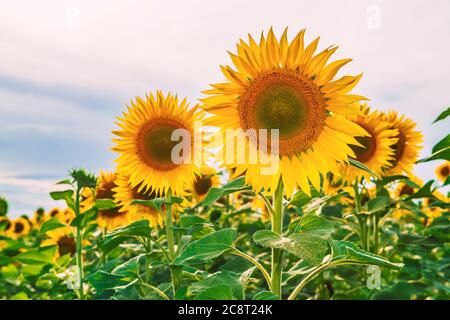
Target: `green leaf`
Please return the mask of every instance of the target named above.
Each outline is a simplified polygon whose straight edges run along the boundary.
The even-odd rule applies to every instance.
[[[408,197],[408,199],[431,198],[435,198],[435,196],[433,194],[432,188],[434,181],[435,180],[432,180],[428,182],[423,186],[416,192]]]
[[[253,300],[279,300],[279,297],[271,292],[269,291],[264,291],[257,293],[253,298]]]
[[[133,279],[137,277],[139,273],[140,263],[144,260],[143,258],[147,255],[143,254],[141,254],[137,256],[130,259],[119,265],[115,268],[113,269],[112,274],[117,275],[131,279]]]
[[[354,159],[350,158],[349,159],[349,165],[350,165],[356,168],[366,172],[375,177],[378,177],[378,175],[370,169],[367,166],[360,162]]]
[[[126,285],[129,281],[122,279],[125,278],[121,275],[117,275],[103,271],[104,270],[99,270],[87,277],[88,282],[95,288],[98,294],[106,290],[109,290],[119,286]]]
[[[320,195],[318,191],[317,190],[313,188],[312,190],[311,188],[311,196],[309,196],[301,190],[295,193],[290,202],[290,204],[298,207],[302,207],[308,203],[313,199],[318,197]]]
[[[16,294],[11,297],[10,300],[30,300],[28,296],[25,292],[20,292]]]
[[[96,208],[92,208],[75,217],[71,223],[71,227],[72,226],[80,228],[83,228],[97,217],[98,210]]]
[[[334,224],[326,219],[316,215],[312,214],[304,215],[300,220],[300,222],[295,231],[302,233],[310,233],[320,237],[324,239],[328,239],[334,231]]]
[[[356,246],[353,242],[343,241],[330,240],[330,244],[333,252],[332,261],[344,264],[352,263],[359,264],[376,265],[390,268],[394,269],[399,270],[403,267],[403,263],[393,263],[383,257],[365,251]]]
[[[388,176],[382,177],[381,184],[383,186],[384,186],[390,183],[400,180],[406,180],[410,179],[406,176],[402,175],[396,175],[392,176]]]
[[[188,293],[194,295],[198,296],[198,294],[202,293],[212,287],[220,285],[224,285],[230,288],[232,292],[232,296],[240,300],[244,299],[242,282],[241,284],[238,274],[230,271],[220,271],[215,273],[200,281],[193,283],[188,289]]]
[[[165,199],[163,198],[154,198],[156,199],[146,200],[134,200],[133,199],[132,204],[139,205],[141,205],[149,207],[156,210],[160,212],[162,211],[162,206],[164,205],[165,201]]]
[[[209,288],[205,290],[198,294],[195,298],[195,300],[234,300],[232,289],[227,285],[223,284],[219,284]]]
[[[302,233],[295,233],[287,237],[280,236],[268,230],[261,230],[254,233],[253,240],[260,246],[271,248],[281,249],[293,254],[298,257],[303,259],[313,266],[321,263],[328,250],[327,241],[320,236],[308,232]]]
[[[367,204],[367,208],[370,213],[376,213],[385,210],[389,203],[389,196],[377,196],[377,197],[370,199]]]
[[[206,221],[202,218],[198,216],[192,215],[188,215],[186,216],[182,216],[180,219],[180,227],[184,228],[188,228],[193,226],[197,224],[204,224]]]
[[[64,191],[60,191],[50,192],[50,195],[53,200],[63,200],[67,202],[67,203],[72,202],[73,202],[73,197],[74,191],[72,190],[66,190]]]
[[[55,184],[58,185],[70,185],[72,184],[70,180],[66,179],[59,181]]]
[[[102,251],[106,253],[110,251],[116,247],[122,242],[131,237],[139,236],[147,238],[151,237],[151,233],[152,229],[149,225],[149,220],[140,220],[129,225],[121,228],[119,228],[110,233],[106,235],[105,239],[99,244]]]
[[[94,207],[98,209],[99,210],[106,210],[113,209],[117,207],[117,204],[111,199],[97,199],[95,202]]]
[[[209,190],[204,200],[196,206],[206,206],[210,205],[222,197],[229,194],[240,191],[245,190],[250,190],[250,187],[245,185],[245,177],[240,177],[228,183],[221,187],[214,187]]]
[[[59,221],[57,217],[54,217],[49,220],[44,222],[41,226],[40,231],[41,234],[45,234],[48,230],[49,231],[60,228],[65,226],[64,224]]]
[[[432,155],[426,158],[417,161],[417,163],[421,163],[430,161],[435,160],[441,159],[445,160],[450,161],[450,134],[446,134],[448,135],[445,137],[434,146],[432,150]]]
[[[435,123],[442,120],[446,119],[450,114],[450,107],[449,107],[439,115],[433,122],[434,123]]]
[[[369,298],[372,300],[410,300],[415,291],[414,287],[410,284],[404,281],[399,281],[392,286],[388,288],[383,290],[377,291]]]
[[[207,235],[200,239],[192,242],[187,245],[181,253],[172,263],[174,265],[180,265],[191,262],[196,261],[203,261],[213,259],[219,256],[230,249],[234,240],[236,237],[236,229],[228,228],[230,229],[223,229]]]
[[[57,249],[56,244],[51,246],[41,247],[29,250],[20,254],[15,257],[16,260],[24,264],[36,265],[40,265],[52,263],[54,257]]]

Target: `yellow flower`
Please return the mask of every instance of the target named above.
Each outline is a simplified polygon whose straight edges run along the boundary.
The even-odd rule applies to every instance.
[[[381,174],[384,167],[389,166],[389,161],[393,161],[395,152],[392,147],[398,140],[398,130],[389,130],[390,124],[383,120],[383,114],[377,111],[371,111],[367,104],[360,105],[361,115],[349,115],[347,118],[366,130],[371,135],[356,138],[360,145],[351,146],[356,156],[355,159],[365,165],[377,174]],[[341,165],[342,178],[349,182],[352,182],[364,176],[366,180],[370,181],[370,174],[364,171],[348,165]]]
[[[413,194],[419,190],[423,185],[423,181],[417,177],[413,176],[410,176],[409,179],[417,185],[418,185],[418,188],[413,187],[405,182],[401,181],[397,184],[396,189],[392,192],[392,196],[394,199],[398,199],[403,196],[409,196]]]
[[[437,177],[441,182],[445,182],[450,173],[450,161],[446,161],[438,166],[435,171],[435,173]]]
[[[128,212],[128,218],[130,222],[145,219],[149,220],[151,226],[155,227],[163,225],[163,216],[156,210],[147,206],[132,204],[133,200],[151,200],[157,198],[156,192],[145,192],[139,185],[134,187],[133,188],[129,180],[130,176],[124,173],[117,173],[116,181],[115,182],[117,186],[113,189],[114,193],[114,198],[120,207],[119,212]]]
[[[384,115],[384,120],[389,122],[391,129],[398,129],[397,141],[393,146],[395,152],[394,154],[394,158],[386,168],[388,170],[383,174],[386,175],[411,174],[412,169],[418,157],[420,149],[422,149],[423,137],[420,132],[415,130],[416,123],[402,115],[401,117],[394,110]]]
[[[123,209],[119,206],[115,206],[117,207],[111,209],[99,210],[98,215],[98,223],[100,227],[105,228],[109,231],[122,226],[127,225],[129,221],[128,216],[128,212],[125,210],[120,210]],[[114,189],[118,187],[116,181],[118,176],[112,172],[104,172],[102,171],[97,181],[97,185],[95,191],[95,195],[96,199],[107,199],[114,200]]]
[[[28,220],[22,217],[21,217],[11,221],[12,226],[11,227],[7,234],[10,237],[15,239],[23,236],[28,234],[31,228],[30,224]]]
[[[4,216],[0,216],[0,226],[1,224],[0,231],[0,235],[9,236],[13,226],[13,224],[11,221],[11,220]]]
[[[44,247],[44,246],[57,245],[58,249],[56,255],[57,257],[69,254],[72,256],[76,253],[76,243],[74,235],[74,229],[71,227],[64,227],[56,229],[47,232],[46,234],[49,238],[41,242],[41,246]]]
[[[117,125],[122,129],[112,132],[118,137],[112,140],[117,144],[112,150],[121,154],[116,161],[118,165],[118,171],[129,173],[129,181],[132,188],[138,188],[138,192],[154,192],[159,195],[167,192],[170,188],[175,195],[181,194],[195,181],[195,174],[199,172],[199,161],[202,161],[202,146],[197,145],[203,140],[197,138],[199,134],[197,129],[194,133],[195,122],[202,119],[202,111],[196,106],[190,109],[185,99],[179,103],[177,96],[170,95],[164,96],[159,90],[154,98],[152,93],[144,100],[138,97],[124,113],[122,118],[118,117]],[[190,135],[188,143],[171,140],[173,132],[180,129]],[[173,148],[182,142],[185,147],[179,159],[172,159]]]
[[[309,181],[318,191],[320,187],[320,175],[335,170],[336,162],[344,162],[355,155],[349,144],[358,144],[354,137],[369,135],[366,131],[354,123],[346,119],[346,115],[360,112],[352,104],[366,98],[349,93],[358,82],[362,76],[347,76],[334,80],[339,69],[352,59],[339,60],[326,64],[338,47],[330,47],[315,55],[319,37],[306,47],[304,40],[304,30],[300,31],[293,40],[289,43],[286,30],[278,41],[271,28],[266,38],[263,33],[258,44],[250,35],[248,42],[241,40],[237,46],[237,54],[229,53],[236,69],[229,66],[220,67],[228,81],[212,85],[213,89],[203,92],[209,96],[202,100],[204,109],[213,115],[208,120],[208,125],[220,127],[222,137],[230,137],[230,129],[236,129],[231,137],[245,141],[246,155],[244,161],[239,161],[236,152],[230,156],[228,149],[229,139],[223,147],[225,159],[232,160],[225,165],[235,169],[235,177],[245,172],[246,182],[252,185],[255,191],[274,191],[281,177],[285,186],[286,194],[291,195],[296,187],[300,187],[305,193],[310,194]],[[257,132],[261,129],[279,129],[279,152],[272,152],[272,147],[251,138],[244,133],[251,131]],[[273,172],[261,174],[267,163],[280,163]],[[258,154],[258,161],[250,161],[248,154]],[[273,136],[268,134],[268,141]]]
[[[201,174],[197,176],[191,188],[193,198],[198,202],[204,199],[210,188],[220,186],[221,182],[221,178],[214,169],[206,166],[201,168]]]

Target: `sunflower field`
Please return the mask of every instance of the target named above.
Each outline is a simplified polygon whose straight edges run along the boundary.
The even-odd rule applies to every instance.
[[[58,189],[48,194],[55,202],[55,208],[37,209],[34,213],[16,218],[8,217],[8,199],[0,198],[0,299],[67,300],[81,299],[146,300],[245,300],[450,299],[450,256],[449,235],[450,135],[445,131],[427,158],[418,157],[425,139],[416,127],[416,120],[395,111],[383,112],[370,105],[369,99],[356,93],[361,75],[337,75],[352,59],[331,60],[338,47],[331,46],[322,51],[317,50],[319,38],[307,44],[304,29],[291,38],[286,30],[278,38],[271,29],[260,36],[239,40],[234,53],[230,52],[231,64],[220,67],[224,80],[203,91],[197,104],[159,90],[134,99],[115,120],[116,128],[111,134],[111,152],[116,153],[115,170],[94,174],[83,168],[73,168],[56,184]],[[435,180],[424,181],[413,174],[415,166],[431,160],[436,164]],[[437,121],[449,121],[450,108],[435,116]]]

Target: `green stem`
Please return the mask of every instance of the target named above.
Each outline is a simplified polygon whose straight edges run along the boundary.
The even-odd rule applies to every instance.
[[[249,255],[241,251],[236,248],[233,248],[232,251],[233,254],[240,256],[244,258],[256,266],[260,271],[263,275],[268,285],[270,290],[272,290],[271,278],[267,270],[255,259]]]
[[[361,215],[361,197],[358,186],[358,180],[356,179],[353,186],[355,195],[355,214],[358,220],[360,229],[360,237],[362,249],[365,250],[367,249],[367,222],[365,216]]]
[[[293,300],[297,297],[301,290],[323,270],[328,267],[328,263],[319,266],[316,268],[305,277],[297,286],[288,297],[288,300]]]
[[[376,254],[378,254],[379,240],[379,219],[378,214],[375,214],[374,217],[374,245],[373,252]]]
[[[83,256],[82,247],[83,237],[83,233],[80,227],[78,225],[76,228],[76,261],[78,273],[79,289],[79,296],[80,300],[84,300],[84,279]],[[76,216],[80,216],[80,190],[77,186],[76,190],[75,201],[75,210]]]
[[[154,291],[159,295],[165,300],[170,300],[168,296],[162,291],[158,288],[147,283],[141,280],[140,285],[146,288],[150,289]]]
[[[282,292],[281,288],[282,276],[282,261],[283,253],[282,249],[278,249],[272,248],[272,260],[271,279],[272,283],[271,287],[272,289],[272,293],[276,295],[282,300]],[[281,178],[274,195],[273,200],[272,230],[275,234],[282,235],[283,209],[282,205],[283,195],[283,184]]]
[[[167,206],[166,215],[166,234],[168,246],[168,254],[171,263],[175,258],[175,245],[173,225],[172,214],[171,195],[171,190],[168,191],[167,198],[168,202]],[[170,270],[172,283],[174,298],[177,291],[181,286],[181,269],[177,266],[169,265]]]

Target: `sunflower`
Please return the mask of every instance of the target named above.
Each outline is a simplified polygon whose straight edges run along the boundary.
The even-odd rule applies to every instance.
[[[435,171],[435,173],[437,177],[441,182],[445,182],[447,178],[450,174],[450,161],[446,161],[438,166]]]
[[[176,195],[182,194],[186,187],[191,186],[195,179],[195,174],[199,173],[200,163],[202,159],[202,137],[198,138],[202,131],[194,130],[195,122],[201,121],[203,112],[196,106],[190,108],[185,99],[179,103],[177,96],[169,94],[165,96],[158,90],[155,98],[152,93],[144,100],[138,97],[133,101],[127,111],[123,113],[123,118],[118,117],[117,125],[122,129],[112,133],[119,137],[112,140],[117,144],[112,150],[121,154],[116,161],[118,165],[118,171],[128,172],[132,189],[138,188],[139,192],[149,193],[154,192],[158,195],[168,192],[169,188]],[[183,151],[180,159],[173,160],[172,154],[179,142],[171,140],[175,130],[183,130],[183,133],[189,133],[190,139],[188,144],[183,141]]]
[[[45,213],[44,220],[46,221],[51,219],[55,217],[59,219],[61,215],[61,210],[58,208],[53,208],[53,209]]]
[[[213,88],[204,92],[208,97],[202,99],[204,109],[213,115],[208,120],[208,125],[221,127],[219,134],[227,139],[222,149],[224,158],[228,160],[226,166],[236,168],[235,177],[245,172],[246,182],[252,185],[255,191],[263,189],[274,192],[280,179],[284,182],[286,194],[290,194],[299,186],[305,193],[310,194],[309,181],[318,191],[320,187],[320,175],[334,170],[337,162],[344,162],[355,155],[349,144],[359,145],[354,136],[367,136],[368,132],[344,117],[349,114],[355,114],[360,111],[352,104],[366,98],[348,93],[358,82],[362,76],[345,76],[337,80],[333,80],[339,69],[352,59],[343,59],[327,64],[331,55],[336,51],[337,47],[330,47],[315,55],[319,37],[306,47],[304,43],[304,29],[289,43],[286,29],[278,42],[271,28],[266,38],[262,32],[259,44],[249,35],[248,43],[242,40],[237,45],[237,55],[229,53],[236,69],[229,66],[220,67],[228,81],[212,85]],[[246,132],[261,132],[260,129],[278,129],[279,137],[278,152],[250,137]],[[245,161],[241,161],[234,155],[230,156],[228,144],[236,138],[245,141],[246,155]],[[268,163],[280,164],[270,174],[261,174]],[[250,161],[248,154],[258,154],[258,161]],[[236,129],[232,135],[229,129]],[[271,134],[266,137],[271,140]]]
[[[129,221],[135,221],[143,219],[146,219],[150,221],[150,225],[154,227],[163,225],[163,216],[156,210],[147,206],[132,204],[133,200],[151,200],[157,198],[156,192],[146,192],[139,185],[132,187],[130,180],[129,182],[130,177],[128,174],[118,173],[115,182],[117,186],[113,189],[114,193],[114,198],[120,207],[119,212],[128,212],[128,217]]]
[[[355,159],[365,165],[370,169],[377,174],[381,174],[384,167],[389,166],[389,161],[393,161],[395,152],[392,147],[397,141],[398,130],[390,129],[390,124],[383,120],[383,114],[377,111],[371,111],[369,107],[365,104],[360,104],[361,115],[349,115],[346,119],[353,121],[368,132],[370,136],[357,137],[358,145],[350,146],[356,155]],[[367,180],[370,180],[370,174],[354,167],[347,165],[341,165],[342,178],[351,183],[356,179],[363,177]]]
[[[58,249],[56,255],[59,256],[63,256],[70,253],[70,257],[74,255],[76,251],[76,243],[74,235],[74,231],[72,227],[64,227],[56,229],[46,232],[46,234],[49,238],[45,240],[41,243],[41,246],[57,245]]]
[[[30,229],[30,224],[27,219],[21,217],[11,221],[12,226],[8,232],[8,234],[10,237],[15,239],[23,236],[29,233]]]
[[[121,210],[121,206],[117,206],[111,209],[99,210],[98,215],[98,223],[100,227],[105,228],[110,231],[118,227],[126,225],[128,222],[127,210]],[[95,191],[95,199],[107,199],[114,200],[114,189],[117,188],[116,180],[117,175],[112,172],[104,172],[102,171],[97,181],[97,185]]]
[[[413,167],[418,157],[419,152],[422,148],[421,144],[423,143],[423,136],[420,132],[415,130],[416,126],[416,123],[410,119],[406,118],[404,115],[400,116],[395,111],[391,111],[383,115],[383,119],[390,124],[390,129],[397,129],[398,133],[396,137],[399,140],[392,146],[394,150],[394,159],[389,161],[390,162],[388,166],[386,166],[386,172],[383,174],[387,176],[402,174],[410,174]]]
[[[408,177],[412,182],[418,186],[418,187],[411,186],[411,184],[406,183],[402,181],[398,183],[395,189],[392,193],[392,197],[395,199],[398,199],[405,196],[409,196],[412,195],[418,191],[423,185],[423,181],[417,177],[413,176]]]
[[[13,224],[11,221],[11,220],[4,216],[0,216],[0,235],[3,235],[8,236],[11,230],[12,230]]]
[[[37,227],[38,228],[45,219],[45,210],[42,208],[38,208],[34,213],[32,218],[32,222],[33,226]]]
[[[221,178],[214,169],[206,166],[202,167],[200,175],[197,176],[190,190],[192,191],[192,195],[196,202],[198,202],[204,199],[210,188],[220,186],[221,182]]]

